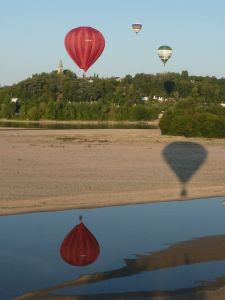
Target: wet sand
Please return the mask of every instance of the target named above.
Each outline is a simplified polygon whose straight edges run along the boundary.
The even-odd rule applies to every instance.
[[[218,196],[225,196],[225,139],[207,139],[161,136],[160,130],[134,129],[49,130],[0,128],[0,215],[42,211],[62,210],[73,208],[86,208],[160,201],[182,200]],[[201,145],[207,153],[207,157],[193,172],[192,176],[186,180],[187,196],[181,196],[182,184],[183,177],[173,171],[163,155],[164,148],[173,142],[186,143],[193,143]],[[180,170],[187,169],[195,163],[195,153],[188,159],[184,151],[182,163],[177,160]],[[176,160],[176,153],[174,152],[174,160]]]

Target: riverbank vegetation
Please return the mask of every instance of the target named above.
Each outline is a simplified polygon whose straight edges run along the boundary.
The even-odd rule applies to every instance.
[[[172,107],[166,111],[160,121],[159,126],[161,130],[162,134],[171,135],[180,135],[188,137],[195,137],[218,138],[225,138],[225,108],[215,103],[208,103],[201,99],[186,98],[188,99],[182,99],[178,102]]]
[[[225,78],[219,79],[212,77],[189,76],[187,70],[179,73],[144,74],[128,75],[123,78],[100,78],[96,76],[85,78],[79,78],[69,70],[65,70],[61,75],[56,72],[35,74],[32,77],[11,86],[0,87],[0,118],[23,120],[69,120],[92,121],[148,121],[155,120],[162,116],[159,124],[162,134],[216,137],[225,137],[225,108],[221,105],[225,100]]]

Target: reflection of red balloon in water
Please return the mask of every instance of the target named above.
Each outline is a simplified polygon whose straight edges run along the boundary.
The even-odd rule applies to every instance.
[[[93,263],[97,258],[99,256],[100,250],[99,244],[94,236],[87,228],[82,221],[82,217],[80,217],[81,223],[73,228],[64,239],[61,245],[60,250],[61,257],[68,263],[72,265],[80,266],[84,266]]]
[[[102,33],[95,29],[91,27],[79,27],[75,28],[68,32],[65,38],[65,47],[68,53],[74,62],[78,65],[80,69],[82,69],[86,72],[90,67],[99,57],[103,51],[105,46],[105,41]]]

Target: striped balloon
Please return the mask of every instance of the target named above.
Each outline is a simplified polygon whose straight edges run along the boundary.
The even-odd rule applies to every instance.
[[[142,24],[138,23],[133,23],[132,26],[133,31],[137,34],[139,33],[142,28]]]
[[[72,265],[79,266],[84,266],[92,263],[98,258],[100,251],[100,247],[96,239],[93,234],[89,231],[82,221],[81,223],[73,228],[64,239],[61,245],[60,250],[60,254],[64,261]]]
[[[66,49],[69,55],[72,59],[78,66],[78,67],[86,72],[95,62],[103,52],[105,45],[105,40],[101,32],[91,27],[79,27],[71,30],[67,34],[64,41]]]
[[[157,53],[162,62],[163,62],[164,66],[165,66],[166,63],[172,55],[173,52],[172,48],[166,45],[162,46],[161,46],[157,49]]]

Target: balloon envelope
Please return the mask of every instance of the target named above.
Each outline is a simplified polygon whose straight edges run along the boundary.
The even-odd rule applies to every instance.
[[[67,34],[64,41],[66,50],[73,61],[77,64],[79,68],[84,70],[86,72],[95,62],[99,57],[103,51],[105,46],[105,40],[101,32],[91,27],[79,27],[71,30]]]
[[[165,65],[168,60],[172,55],[173,51],[171,47],[165,45],[163,46],[162,46],[157,49],[157,53],[159,57],[162,61],[164,63],[164,67]]]
[[[92,263],[96,260],[99,255],[100,251],[100,247],[95,237],[82,222],[73,228],[64,239],[61,245],[60,250],[60,254],[63,259],[68,263],[72,265],[79,266],[84,266]]]
[[[132,28],[136,34],[139,33],[142,28],[142,24],[138,23],[133,23],[132,26]]]

